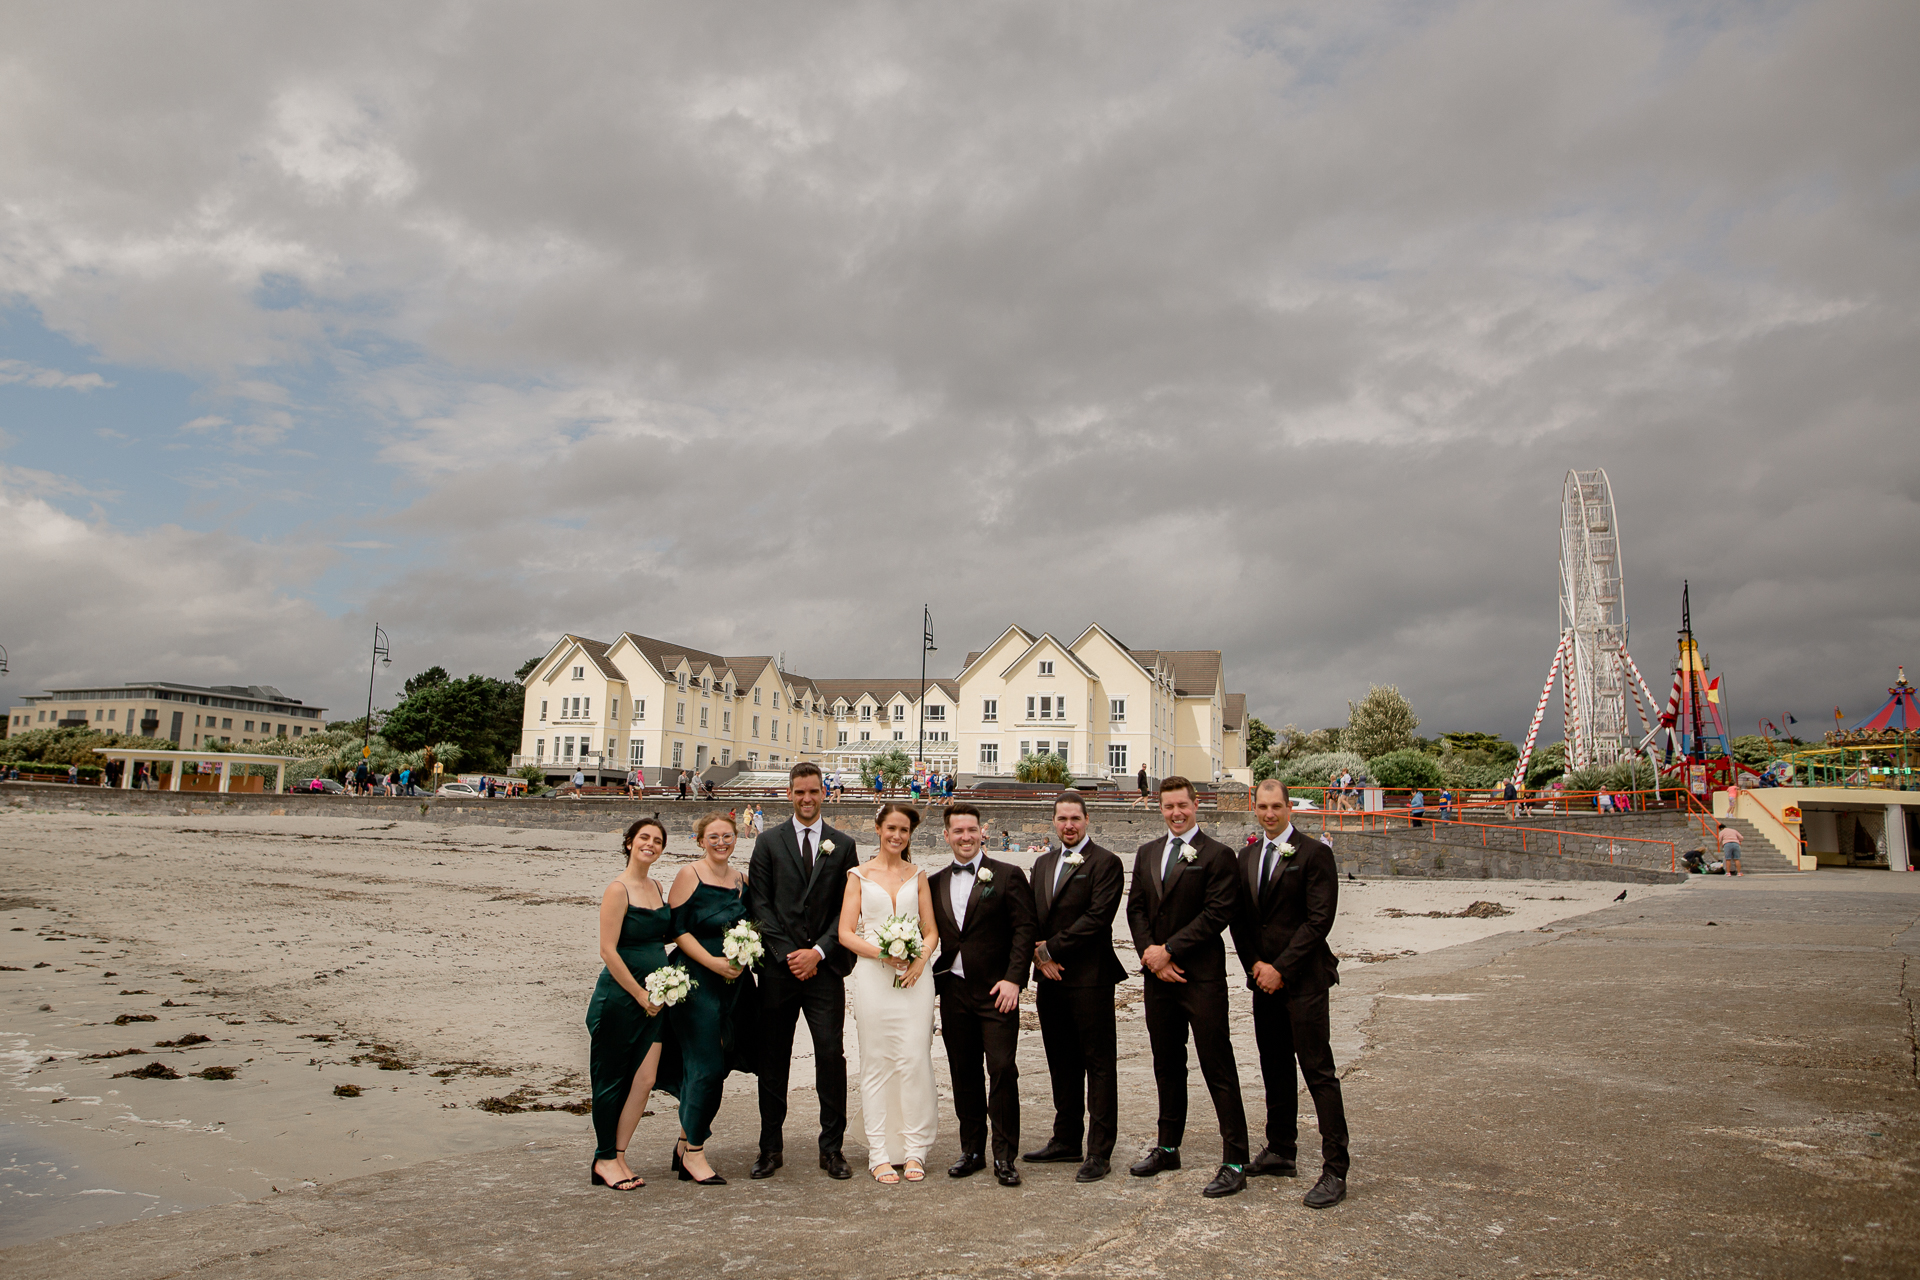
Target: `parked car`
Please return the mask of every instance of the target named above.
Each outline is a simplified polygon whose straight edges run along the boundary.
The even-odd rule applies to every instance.
[[[458,781],[444,784],[435,793],[437,797],[458,798],[483,798],[480,790],[472,784]]]
[[[295,784],[288,789],[295,791],[305,791],[329,794],[344,794],[345,789],[339,782],[325,778],[315,778],[303,783]]]

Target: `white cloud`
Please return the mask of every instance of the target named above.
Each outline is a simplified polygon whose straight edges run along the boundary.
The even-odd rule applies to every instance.
[[[38,388],[88,391],[112,385],[97,373],[71,374],[13,359],[0,359],[0,384],[17,383]]]

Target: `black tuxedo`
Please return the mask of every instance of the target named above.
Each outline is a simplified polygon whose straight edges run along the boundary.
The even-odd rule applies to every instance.
[[[1238,900],[1237,865],[1232,849],[1195,827],[1186,834],[1194,860],[1175,859],[1163,878],[1161,862],[1168,845],[1165,834],[1139,847],[1128,897],[1128,921],[1137,952],[1163,945],[1186,976],[1184,983],[1164,982],[1149,972],[1145,978],[1145,1009],[1159,1099],[1159,1146],[1177,1149],[1184,1135],[1187,1107],[1187,1046],[1189,1030],[1216,1113],[1223,1142],[1223,1163],[1244,1164],[1248,1161],[1247,1128],[1229,1029],[1223,931],[1232,921]]]
[[[1255,1030],[1267,1100],[1266,1141],[1270,1153],[1290,1161],[1297,1158],[1297,1093],[1295,1058],[1315,1106],[1325,1170],[1344,1178],[1348,1171],[1348,1131],[1340,1085],[1330,1045],[1329,991],[1338,981],[1338,962],[1325,941],[1338,909],[1338,870],[1329,846],[1296,830],[1282,838],[1297,849],[1292,858],[1276,858],[1273,873],[1262,877],[1267,842],[1264,837],[1241,853],[1239,867],[1239,905],[1231,932],[1252,991]],[[1283,988],[1272,995],[1260,990],[1251,975],[1255,963],[1263,961],[1281,972]]]
[[[1124,895],[1125,873],[1120,857],[1088,840],[1081,851],[1082,863],[1066,868],[1055,890],[1063,850],[1056,847],[1040,857],[1034,870],[1036,936],[1064,972],[1058,981],[1036,972],[1036,1003],[1051,1079],[1054,1104],[1053,1144],[1080,1149],[1084,1109],[1086,1115],[1087,1157],[1110,1160],[1117,1132],[1117,1033],[1113,990],[1127,975],[1113,948],[1112,925]]]
[[[934,874],[928,883],[941,948],[932,968],[940,1003],[942,1038],[946,1046],[963,1153],[986,1155],[991,1120],[993,1157],[998,1161],[1013,1161],[1020,1137],[1016,1057],[1020,1013],[1001,1013],[995,1005],[990,989],[1003,980],[1023,989],[1029,977],[1034,941],[1031,888],[1021,868],[982,856],[978,866],[992,873],[990,883],[975,875],[967,897],[964,925],[956,921],[951,901],[954,863]],[[952,972],[957,959],[962,973]]]
[[[759,989],[762,1010],[759,1091],[761,1118],[760,1150],[781,1152],[794,1036],[798,1019],[804,1011],[814,1048],[821,1119],[820,1148],[823,1154],[840,1150],[845,1133],[847,1076],[844,1051],[845,979],[855,958],[838,943],[838,924],[848,871],[857,865],[856,845],[852,836],[824,823],[811,872],[804,862],[799,837],[791,821],[783,821],[756,838],[750,861],[748,900],[750,914],[760,927],[766,952]],[[813,978],[802,983],[786,966],[790,953],[816,946],[825,954]]]

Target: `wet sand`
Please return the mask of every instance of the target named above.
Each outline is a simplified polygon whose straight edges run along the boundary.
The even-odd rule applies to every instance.
[[[566,1111],[499,1108],[577,1106],[587,1099],[585,1005],[596,975],[595,904],[618,867],[617,835],[371,822],[349,818],[143,817],[1,809],[0,1004],[0,1246],[508,1146],[561,1141],[591,1153],[590,1121]],[[1513,930],[1544,929],[1613,901],[1617,883],[1419,880],[1346,882],[1333,947],[1347,957],[1334,1003],[1336,1052],[1347,1069],[1365,1052],[1367,1019],[1394,960]],[[1122,1049],[1135,1073],[1147,1070],[1136,978],[1122,988]],[[1044,1061],[1035,1031],[1022,1041],[1023,1100],[1029,1110],[1046,1107]],[[1243,1073],[1255,1062],[1243,1001],[1234,1002]],[[664,1146],[673,1132],[669,1099],[641,1133]],[[752,1079],[732,1078],[726,1110],[752,1109]],[[1686,892],[1688,886],[1631,886],[1635,900]],[[179,1076],[171,1080],[115,1076],[156,1064]],[[1473,902],[1493,902],[1510,914],[1456,915]],[[680,850],[656,870],[663,885],[691,850]],[[811,1102],[794,1097],[795,1126],[804,1129]],[[1127,1131],[1150,1125],[1151,1117],[1122,1116]],[[231,1080],[194,1074],[232,1067]],[[812,1072],[796,1064],[796,1093]],[[192,1034],[206,1042],[161,1048]]]

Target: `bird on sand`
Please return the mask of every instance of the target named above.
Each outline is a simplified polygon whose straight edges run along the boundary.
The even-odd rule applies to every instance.
[[[1349,881],[1357,881],[1358,877],[1349,870],[1347,877]]]
[[[1614,900],[1615,902],[1624,901],[1628,895],[1627,891],[1623,889],[1616,897]]]

